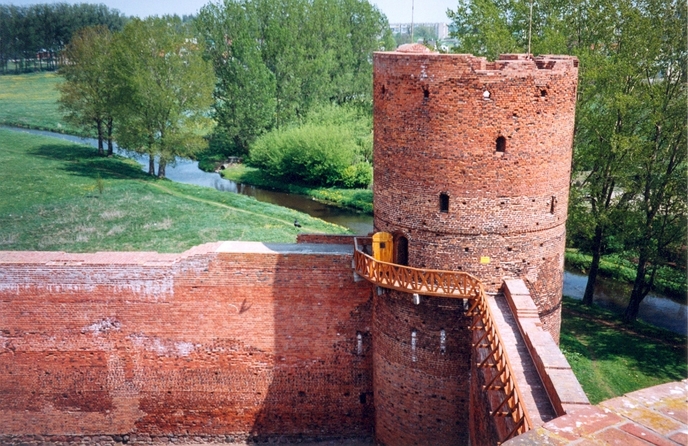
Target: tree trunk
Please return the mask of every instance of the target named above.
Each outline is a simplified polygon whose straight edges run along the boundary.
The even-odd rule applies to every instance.
[[[649,291],[649,288],[645,282],[645,277],[647,268],[648,256],[644,249],[641,248],[640,255],[636,272],[636,276],[627,309],[625,311],[623,318],[624,322],[631,323],[637,319],[640,304]]]
[[[598,224],[595,229],[595,234],[593,239],[592,260],[588,274],[588,278],[584,295],[582,301],[584,305],[591,306],[593,303],[594,288],[599,269],[600,257],[601,257],[602,239],[604,228]]]
[[[108,118],[106,126],[107,126],[107,137],[108,147],[107,156],[112,158],[113,154],[113,120],[112,118]]]
[[[165,172],[166,164],[166,160],[161,156],[159,161],[158,172],[158,178],[165,178],[166,173]]]
[[[155,158],[154,154],[149,152],[149,163],[148,174],[154,176],[155,174]]]
[[[102,120],[96,120],[97,133],[98,141],[98,154],[102,156],[104,155],[103,136],[103,129]]]

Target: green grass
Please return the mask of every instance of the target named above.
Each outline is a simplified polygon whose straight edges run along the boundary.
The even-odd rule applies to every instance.
[[[18,75],[8,75],[0,76],[0,124],[75,134],[81,134],[78,130],[67,124],[62,120],[62,115],[59,110],[57,102],[60,96],[57,86],[62,82],[62,78],[54,73],[38,73]]]
[[[560,346],[588,397],[593,404],[640,389],[657,385],[667,382],[685,379],[688,375],[686,344],[686,337],[639,322],[631,326],[622,323],[620,317],[598,307],[586,307],[579,301],[564,297]]]
[[[261,170],[240,164],[241,165],[234,165],[226,169],[221,171],[222,176],[230,180],[262,188],[310,196],[315,199],[322,202],[361,211],[365,213],[372,214],[373,208],[373,197],[372,190],[368,189],[319,188],[314,188],[284,183],[274,179],[264,174]]]
[[[0,191],[0,250],[63,250],[73,252],[148,250],[163,252],[180,252],[198,244],[221,240],[248,240],[270,242],[294,242],[298,231],[292,224],[297,218],[303,226],[300,232],[346,233],[346,229],[289,209],[260,202],[244,196],[152,178],[141,171],[139,165],[129,159],[98,157],[94,148],[53,139],[5,130],[0,131]]]
[[[686,279],[686,270],[668,266],[659,266],[653,289],[662,293],[672,296],[685,299],[688,292],[688,283]],[[599,274],[617,281],[633,284],[636,276],[636,264],[630,260],[617,254],[602,256],[600,263]],[[567,266],[587,274],[592,260],[592,256],[580,252],[576,249],[570,248],[566,250],[565,257]]]

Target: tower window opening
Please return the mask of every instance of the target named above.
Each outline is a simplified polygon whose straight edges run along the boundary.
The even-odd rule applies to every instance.
[[[440,212],[447,213],[448,213],[449,209],[449,195],[445,193],[441,193],[439,197],[440,207]]]
[[[499,152],[504,153],[506,148],[506,138],[502,136],[499,136],[496,141],[496,151]]]
[[[554,214],[555,210],[556,198],[555,196],[551,196],[550,207],[550,214]]]
[[[540,92],[540,96],[542,97],[546,97],[547,95],[547,90],[545,89],[541,89]]]
[[[411,340],[412,360],[414,362],[418,361],[417,360],[416,352],[417,348],[417,334],[416,330],[413,330],[411,334]]]
[[[357,333],[357,355],[362,355],[363,351],[363,340],[361,332]]]
[[[445,354],[446,352],[446,332],[443,328],[440,332],[440,352],[441,354]]]
[[[424,99],[428,99],[429,97],[429,89],[427,87],[423,87],[423,91]]]

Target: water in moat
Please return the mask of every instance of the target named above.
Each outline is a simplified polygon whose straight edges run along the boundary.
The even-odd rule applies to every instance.
[[[323,204],[304,196],[266,190],[224,179],[217,173],[210,173],[199,170],[197,162],[179,157],[175,164],[166,166],[166,177],[172,181],[214,188],[218,190],[250,196],[260,201],[291,208],[335,224],[348,228],[358,234],[368,234],[372,229],[372,216],[349,210]],[[650,293],[641,304],[639,316],[641,320],[683,335],[688,334],[688,307],[685,302],[681,303],[658,293]],[[630,292],[628,285],[599,278],[593,298],[597,304],[620,313],[625,310]],[[587,276],[567,271],[564,278],[564,295],[578,299],[582,298],[587,281]],[[78,143],[87,144],[97,147],[97,140],[45,131],[31,130],[9,127],[2,127],[7,129],[45,136],[55,137]],[[145,171],[148,167],[148,158],[117,149],[117,154],[137,160]]]

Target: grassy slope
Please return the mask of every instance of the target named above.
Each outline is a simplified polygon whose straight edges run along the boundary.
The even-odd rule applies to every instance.
[[[41,137],[0,129],[0,175],[3,179],[0,186],[0,250],[62,250],[76,252],[90,252],[102,250],[154,250],[162,252],[179,252],[201,243],[222,240],[249,240],[279,242],[294,242],[297,232],[293,222],[296,217],[303,225],[302,231],[341,233],[344,229],[289,209],[262,203],[240,195],[149,178],[134,162],[117,158],[99,158],[93,148]],[[98,189],[99,177],[104,189],[101,195]]]
[[[688,377],[688,370],[685,337],[638,322],[632,326],[622,324],[620,318],[605,310],[585,307],[579,301],[565,298],[563,312],[560,346],[592,404],[636,390]]]
[[[34,73],[32,74],[0,76],[0,123],[24,127],[78,134],[76,130],[63,122],[58,106],[59,93],[56,87],[63,79],[54,73]]]

